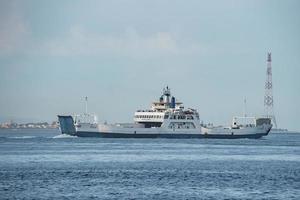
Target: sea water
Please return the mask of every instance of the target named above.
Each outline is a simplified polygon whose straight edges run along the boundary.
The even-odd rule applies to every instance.
[[[80,138],[64,135],[60,135],[58,130],[34,130],[22,129],[11,130],[1,129],[0,134],[0,199],[139,199],[300,199],[300,134],[272,134],[260,139],[238,139],[234,140],[204,139],[114,139],[92,138]]]

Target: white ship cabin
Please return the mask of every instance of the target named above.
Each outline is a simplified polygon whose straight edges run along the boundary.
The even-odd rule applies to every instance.
[[[163,93],[159,100],[153,102],[150,110],[136,110],[134,117],[134,122],[137,124],[143,124],[145,128],[150,128],[163,127],[171,129],[195,129],[200,127],[200,121],[198,112],[194,109],[184,109],[183,103],[176,100],[174,96],[171,96],[170,88],[168,86],[163,89]]]
[[[93,114],[84,113],[84,114],[77,115],[73,115],[74,123],[75,127],[78,128],[97,128],[98,120],[97,121],[97,116]]]

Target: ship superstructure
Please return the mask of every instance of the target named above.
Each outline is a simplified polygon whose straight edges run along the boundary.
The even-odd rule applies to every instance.
[[[183,103],[176,101],[175,97],[171,96],[170,87],[164,88],[162,96],[158,100],[153,102],[150,110],[136,110],[134,117],[134,122],[138,124],[142,124],[144,128],[148,128],[161,127],[169,129],[194,129],[199,128],[198,124],[200,124],[199,114],[198,114],[197,110],[193,109],[184,109]]]

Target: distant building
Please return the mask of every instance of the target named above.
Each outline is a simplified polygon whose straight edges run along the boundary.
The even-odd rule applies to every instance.
[[[9,122],[5,122],[0,124],[0,128],[3,129],[21,128],[24,129],[28,128],[45,129],[54,129],[58,128],[58,123],[57,121],[53,121],[50,125],[48,122],[28,123],[21,124],[15,123],[11,121]]]

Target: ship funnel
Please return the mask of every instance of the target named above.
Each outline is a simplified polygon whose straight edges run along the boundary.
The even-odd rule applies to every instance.
[[[171,108],[173,108],[174,109],[176,104],[174,95],[171,99]]]

